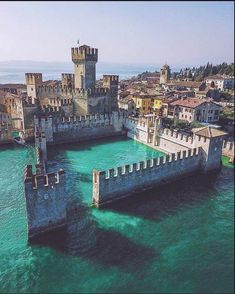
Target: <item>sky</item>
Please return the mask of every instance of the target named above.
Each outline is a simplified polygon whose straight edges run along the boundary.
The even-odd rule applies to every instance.
[[[54,1],[45,2],[41,1],[34,1],[30,2],[22,1],[12,2],[0,1],[0,61],[19,60],[71,62],[71,47],[76,47],[78,38],[81,45],[86,44],[99,49],[99,61],[116,63],[147,64],[167,63],[171,64],[200,65],[209,61],[215,64],[234,61],[234,3],[229,1],[176,2],[147,1],[139,2],[109,1],[105,2],[67,1],[58,2]]]

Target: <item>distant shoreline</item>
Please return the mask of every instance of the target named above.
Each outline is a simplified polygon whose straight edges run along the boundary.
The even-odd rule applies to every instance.
[[[0,84],[13,83],[25,83],[25,72],[39,72],[43,74],[43,80],[61,80],[61,73],[71,73],[74,71],[73,64],[68,63],[64,62],[63,63],[53,62],[38,62],[24,61],[26,62],[19,61],[0,62]],[[103,74],[118,74],[120,79],[125,79],[130,78],[146,71],[154,72],[160,70],[161,65],[138,64],[134,65],[130,64],[123,64],[107,63],[97,62],[97,73],[96,78],[99,79],[101,78]],[[172,71],[177,71],[180,69],[172,67]]]

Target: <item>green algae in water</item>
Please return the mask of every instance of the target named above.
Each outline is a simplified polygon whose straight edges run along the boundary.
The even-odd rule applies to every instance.
[[[33,148],[9,147],[0,149],[0,292],[42,292],[117,293],[138,292],[147,293],[233,293],[233,257],[234,204],[233,195],[234,186],[233,182],[234,168],[225,164],[219,174],[212,174],[206,177],[195,176],[189,179],[143,193],[134,198],[123,201],[110,208],[103,210],[91,208],[92,168],[106,169],[162,155],[156,151],[139,143],[128,140],[107,140],[79,145],[75,144],[49,148],[48,152],[50,169],[64,168],[66,172],[68,193],[80,201],[79,218],[69,229],[69,233],[62,238],[55,237],[55,243],[27,245],[26,219],[23,180],[23,169],[26,164],[31,164],[35,161]]]
[[[234,164],[230,162],[229,161],[229,157],[223,156],[222,157],[222,162],[223,166],[229,167],[230,168],[234,168]]]

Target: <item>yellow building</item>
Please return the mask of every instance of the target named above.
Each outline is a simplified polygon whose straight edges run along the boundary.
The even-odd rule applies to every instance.
[[[158,97],[160,98],[157,97],[154,97],[153,109],[154,111],[160,109],[162,106],[162,98]]]
[[[148,95],[138,94],[134,94],[133,93],[132,98],[136,106],[136,111],[141,115],[149,114],[152,113],[153,101],[153,100],[152,96]]]
[[[158,97],[155,95],[138,94],[140,93],[131,95],[131,98],[133,99],[136,109],[136,113],[137,111],[140,115],[153,114],[157,114],[159,110],[162,106],[162,103],[163,97]]]

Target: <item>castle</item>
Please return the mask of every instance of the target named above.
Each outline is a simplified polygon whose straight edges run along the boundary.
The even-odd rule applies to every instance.
[[[149,188],[176,180],[195,172],[206,173],[220,168],[222,151],[225,146],[224,139],[225,133],[219,130],[208,127],[195,129],[192,136],[187,136],[162,128],[161,119],[155,115],[138,119],[129,117],[125,111],[114,111],[110,114],[103,114],[89,115],[77,117],[61,118],[51,116],[45,117],[34,117],[35,131],[35,145],[37,158],[36,173],[32,174],[32,166],[26,166],[24,182],[28,222],[28,236],[29,240],[40,234],[66,225],[67,219],[67,206],[68,202],[65,189],[66,173],[62,170],[51,173],[47,172],[46,164],[47,160],[47,145],[54,145],[67,142],[77,142],[104,137],[125,135],[144,144],[165,152],[166,156],[111,169],[107,171],[101,171],[93,170],[93,195],[91,195],[91,202],[98,207]]]
[[[110,113],[118,109],[117,97],[118,91],[118,83],[119,79],[118,75],[103,75],[103,79],[102,87],[96,87],[96,64],[98,60],[98,49],[85,45],[79,47],[71,48],[71,57],[74,64],[74,73],[62,73],[61,78],[61,82],[50,85],[43,82],[42,75],[41,73],[25,73],[27,89],[27,103],[31,105],[39,105],[42,109],[49,108],[53,108],[53,111],[62,111],[63,115],[68,116],[76,115],[77,116],[91,114]],[[31,122],[32,120],[33,114],[31,117]]]
[[[152,115],[137,118],[129,117],[127,111],[118,109],[117,99],[118,89],[118,75],[103,75],[102,87],[96,85],[96,64],[98,60],[98,49],[85,45],[71,49],[72,60],[74,64],[74,73],[62,73],[61,83],[53,85],[44,85],[41,73],[26,73],[27,92],[28,104],[24,106],[24,115],[26,128],[31,125],[34,136],[37,162],[35,174],[32,165],[26,165],[24,178],[25,194],[28,223],[28,236],[29,240],[45,232],[67,226],[68,202],[65,189],[66,173],[63,169],[53,172],[47,172],[47,145],[54,145],[73,142],[78,142],[107,137],[124,135],[165,153],[166,156],[103,171],[93,170],[93,193],[91,197],[91,203],[98,207],[131,195],[137,192],[181,178],[193,173],[206,173],[220,168],[223,149],[226,154],[235,148],[224,141],[226,133],[209,127],[205,127],[193,130],[192,136],[188,136],[162,128],[160,116]],[[166,83],[170,76],[170,69],[166,64],[161,70],[160,83]]]

